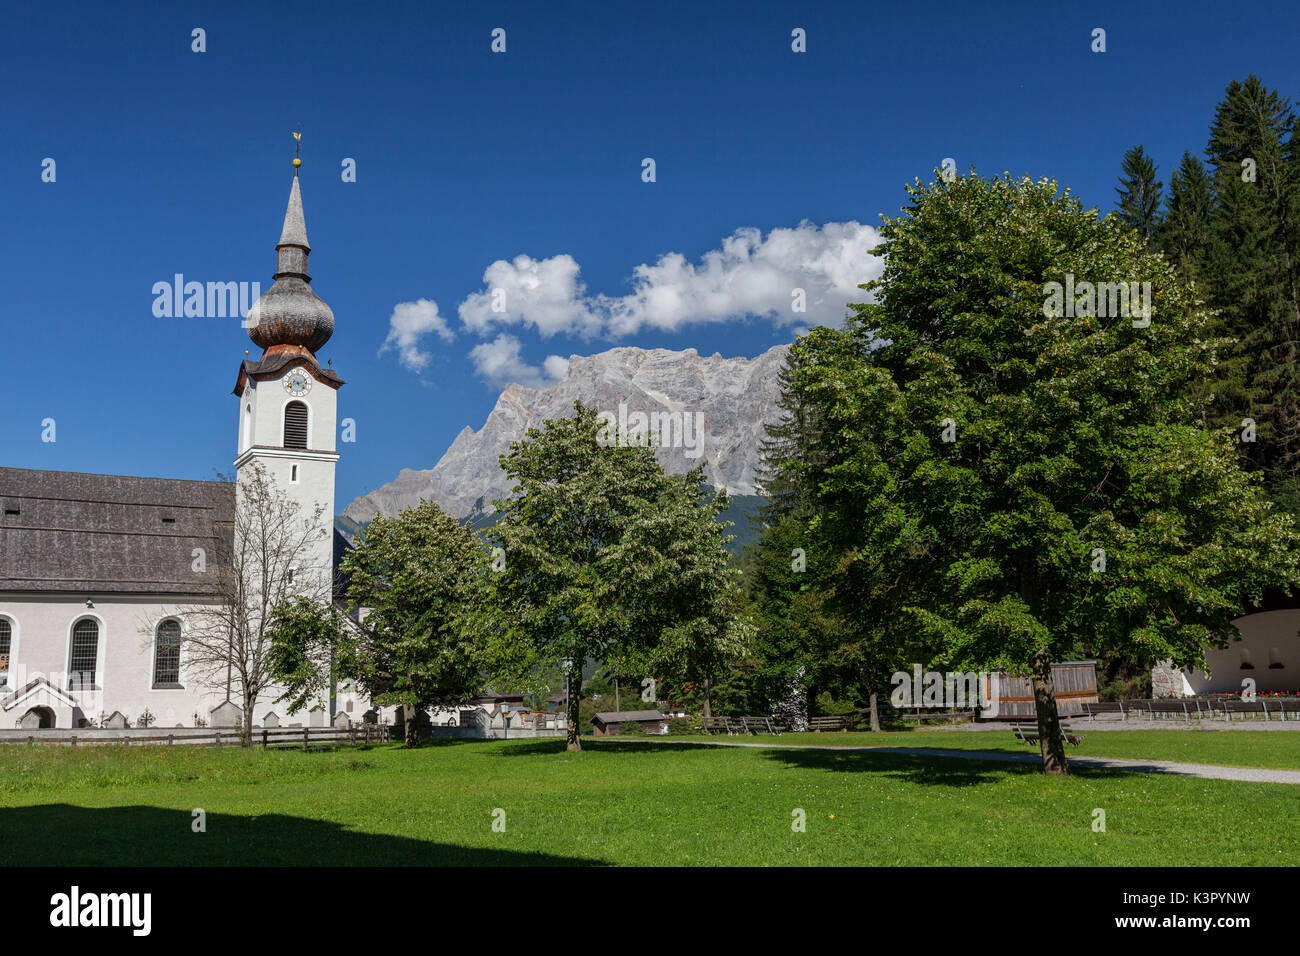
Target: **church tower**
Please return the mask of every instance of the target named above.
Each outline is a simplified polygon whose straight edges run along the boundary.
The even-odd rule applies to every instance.
[[[310,287],[309,252],[298,172],[301,161],[295,157],[292,185],[277,250],[277,266],[273,285],[260,296],[249,312],[244,325],[253,343],[263,350],[259,359],[242,361],[234,393],[239,399],[237,502],[248,476],[260,466],[286,496],[297,503],[301,518],[309,520],[321,505],[319,542],[294,561],[295,590],[327,604],[332,599],[333,569],[333,532],[338,390],[345,382],[329,367],[322,367],[316,356],[334,332],[334,314]]]

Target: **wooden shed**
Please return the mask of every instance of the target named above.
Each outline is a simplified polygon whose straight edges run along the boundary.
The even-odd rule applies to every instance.
[[[1051,664],[1058,714],[1063,717],[1084,714],[1083,703],[1098,703],[1095,661],[1075,661]],[[1024,718],[1036,716],[1036,709],[1031,678],[1015,677],[998,672],[996,692],[998,704],[997,714],[983,714],[986,719]],[[993,691],[986,686],[985,697],[991,698]]]
[[[596,735],[618,734],[623,723],[633,722],[639,724],[647,734],[666,734],[668,729],[668,718],[658,711],[645,710],[639,711],[600,712],[594,715],[591,721]]]

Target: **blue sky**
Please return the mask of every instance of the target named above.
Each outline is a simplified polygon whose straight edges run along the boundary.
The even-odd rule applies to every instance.
[[[1167,176],[1185,148],[1200,149],[1223,86],[1253,71],[1288,97],[1300,93],[1300,6],[1208,3],[1046,5],[1037,3],[653,4],[388,4],[183,2],[160,6],[27,5],[8,10],[0,44],[0,259],[5,267],[0,465],[195,478],[231,470],[238,406],[230,392],[248,340],[237,319],[154,317],[154,283],[172,280],[271,282],[276,242],[291,179],[292,129],[303,131],[302,184],[315,289],[336,312],[336,334],[322,352],[346,380],[339,411],[357,422],[357,444],[341,446],[337,509],[406,468],[430,468],[463,426],[480,427],[506,378],[544,383],[568,357],[628,344],[752,356],[791,338],[800,324],[841,316],[845,274],[863,272],[865,231],[904,203],[903,184],[952,156],[959,169],[1050,176],[1109,211],[1123,151],[1142,142]],[[791,276],[804,276],[817,306],[801,317],[787,309]],[[399,303],[422,303],[399,310],[409,334],[383,351]],[[495,288],[507,289],[510,311],[495,315],[482,301]],[[1093,27],[1107,30],[1105,54],[1089,51]],[[491,53],[491,30],[506,29],[506,53]],[[807,53],[791,51],[792,29],[806,30]],[[56,419],[57,442],[40,441],[44,418]],[[206,53],[191,52],[193,28],[206,30]],[[56,182],[41,182],[44,158],[56,160]],[[642,182],[643,158],[655,159],[656,182]],[[356,160],[356,182],[342,182],[341,162]]]

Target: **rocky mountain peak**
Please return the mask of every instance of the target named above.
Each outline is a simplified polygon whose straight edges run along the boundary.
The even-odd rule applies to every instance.
[[[458,519],[473,519],[492,510],[491,499],[508,497],[511,487],[498,462],[511,443],[547,419],[571,416],[575,400],[608,413],[635,431],[638,412],[669,438],[669,447],[657,447],[656,455],[670,473],[681,474],[705,460],[708,483],[736,495],[754,495],[764,424],[777,418],[778,376],[790,347],[781,344],[754,358],[725,358],[718,353],[703,358],[697,351],[619,347],[588,356],[571,355],[565,377],[549,387],[538,389],[511,384],[501,394],[480,430],[465,427],[433,468],[426,470],[403,469],[394,480],[350,503],[342,514],[362,525],[379,513],[391,516],[429,497]]]

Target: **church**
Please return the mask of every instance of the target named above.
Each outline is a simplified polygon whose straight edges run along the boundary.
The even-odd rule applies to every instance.
[[[237,666],[215,667],[210,653],[200,668],[196,629],[220,617],[241,537],[241,513],[258,479],[307,526],[286,577],[293,591],[323,602],[336,600],[336,567],[346,544],[333,528],[337,397],[344,380],[316,357],[334,332],[334,314],[310,287],[308,242],[296,159],[272,285],[251,307],[244,326],[262,355],[240,363],[233,391],[239,402],[234,483],[0,468],[0,728],[156,727],[237,726],[244,722]],[[310,726],[359,721],[370,703],[349,688],[336,688],[302,712],[286,713],[273,686],[258,696],[252,726]]]

